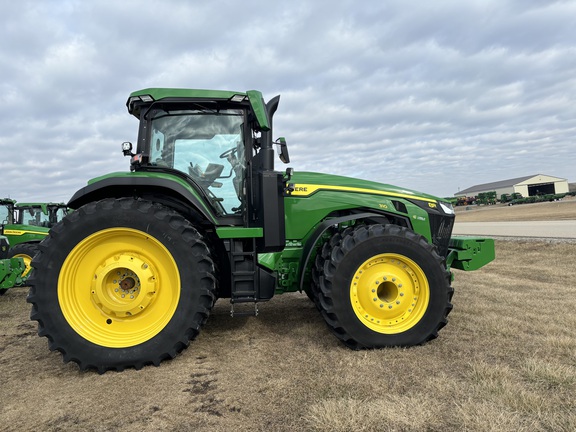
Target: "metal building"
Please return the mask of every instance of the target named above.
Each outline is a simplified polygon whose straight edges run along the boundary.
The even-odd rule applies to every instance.
[[[454,194],[457,197],[473,197],[477,196],[481,193],[495,191],[498,198],[503,194],[508,194],[519,193],[524,197],[549,194],[558,194],[570,192],[567,179],[540,174],[517,178],[473,186]]]

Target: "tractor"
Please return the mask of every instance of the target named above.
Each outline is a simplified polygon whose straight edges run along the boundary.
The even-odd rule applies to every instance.
[[[286,139],[273,139],[273,117],[279,105],[279,95],[265,102],[260,91],[235,91],[150,88],[130,93],[126,108],[139,122],[137,141],[122,143],[122,153],[130,159],[128,171],[111,173],[90,180],[66,203],[73,211],[51,229],[32,262],[28,302],[32,304],[31,319],[38,321],[38,335],[47,337],[50,350],[61,352],[64,362],[76,362],[81,370],[93,369],[100,373],[160,364],[163,360],[174,358],[199,334],[217,299],[229,299],[231,316],[258,315],[261,304],[282,293],[303,291],[313,302],[330,330],[347,348],[362,349],[421,345],[437,337],[451,310],[453,269],[475,270],[495,259],[493,239],[451,237],[455,216],[452,205],[444,199],[387,184],[327,174],[275,169],[276,149],[281,162],[290,163]]]
[[[28,276],[31,269],[30,264],[34,256],[38,250],[38,245],[48,234],[49,228],[40,223],[36,224],[37,219],[35,210],[33,219],[24,216],[29,215],[32,210],[27,211],[17,210],[17,205],[15,200],[6,198],[0,200],[0,223],[1,221],[0,233],[7,237],[10,245],[8,256],[10,258],[22,258],[26,267],[24,276]]]

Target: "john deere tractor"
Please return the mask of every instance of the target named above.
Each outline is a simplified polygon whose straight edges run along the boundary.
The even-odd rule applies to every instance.
[[[35,210],[33,216],[30,216],[30,208],[26,207],[28,211],[18,210],[15,200],[5,198],[0,200],[0,211],[1,233],[8,238],[10,246],[8,257],[13,258],[22,258],[26,267],[24,275],[28,276],[32,259],[38,250],[38,245],[48,234],[49,230],[48,226],[44,226],[40,223],[36,224],[37,219]],[[25,214],[29,215],[26,218]]]
[[[273,139],[272,122],[279,103],[279,95],[266,103],[258,90],[245,92],[152,88],[133,92],[127,102],[128,112],[140,122],[136,144],[123,143],[122,150],[130,159],[130,171],[109,174],[90,180],[66,205],[75,210],[53,227],[34,258],[28,302],[32,303],[31,319],[38,321],[39,334],[48,338],[50,350],[61,351],[65,362],[75,361],[81,369],[116,370],[159,363],[177,355],[197,336],[217,299],[229,299],[231,315],[258,314],[258,305],[281,293],[303,291],[311,298],[334,335],[351,349],[420,345],[436,337],[452,308],[452,269],[476,270],[494,259],[494,242],[487,238],[451,238],[455,214],[450,202],[433,196],[376,182],[325,174],[275,170],[275,146],[282,162],[290,162],[285,138]]]

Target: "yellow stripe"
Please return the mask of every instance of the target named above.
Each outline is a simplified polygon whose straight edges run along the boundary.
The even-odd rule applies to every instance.
[[[301,197],[309,196],[318,191],[322,190],[359,193],[397,197],[403,198],[414,199],[427,202],[435,203],[437,200],[412,195],[399,193],[360,188],[341,186],[324,185],[304,184],[294,184],[295,189],[290,195]]]
[[[41,232],[29,231],[21,230],[5,229],[4,232],[5,235],[19,235],[30,234],[39,235],[37,234],[44,235],[48,235],[48,233],[46,232]]]

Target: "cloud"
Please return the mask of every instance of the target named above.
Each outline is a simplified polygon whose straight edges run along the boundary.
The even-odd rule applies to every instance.
[[[9,43],[0,46],[0,140],[3,195],[23,201],[40,200],[65,201],[90,178],[129,167],[120,152],[120,142],[136,140],[137,121],[126,113],[125,103],[130,91],[148,87],[180,87],[262,91],[267,99],[281,93],[281,103],[274,122],[276,135],[288,138],[294,169],[329,172],[365,178],[446,196],[473,185],[539,173],[554,175],[574,181],[574,148],[576,80],[575,3],[564,1],[440,1],[414,4],[399,1],[335,2],[306,2],[222,1],[198,3],[179,0],[142,2],[83,2],[73,0],[49,3],[26,0],[5,5],[0,37]]]

